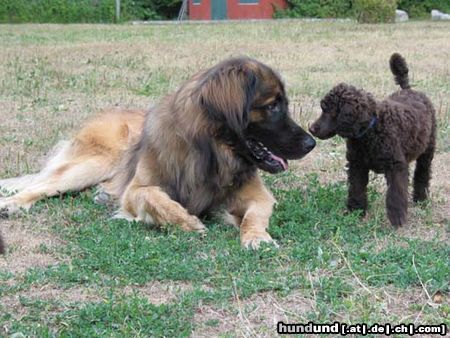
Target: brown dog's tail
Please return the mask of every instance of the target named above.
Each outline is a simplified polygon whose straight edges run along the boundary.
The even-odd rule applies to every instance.
[[[405,60],[400,54],[396,53],[393,53],[390,59],[390,68],[394,76],[396,84],[397,84],[403,89],[410,89],[408,74],[408,68]]]

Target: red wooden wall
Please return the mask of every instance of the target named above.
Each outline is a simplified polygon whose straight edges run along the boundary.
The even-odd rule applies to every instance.
[[[227,0],[227,5],[228,19],[268,19],[272,18],[274,13],[273,6],[285,8],[286,4],[284,0],[261,0],[256,4],[239,3],[239,0]]]
[[[193,0],[189,0],[189,18],[192,20],[210,20],[211,18],[211,5],[210,0],[200,0],[200,4],[195,4],[194,5]]]
[[[238,0],[218,0],[221,1],[227,1],[227,19],[269,19],[273,17],[274,10],[274,6],[280,8],[286,8],[287,5],[285,0],[259,0],[259,3],[242,3]],[[200,0],[200,4],[194,4],[193,0],[189,0],[189,16],[191,20],[207,20],[211,19],[211,1],[218,1],[216,0]]]

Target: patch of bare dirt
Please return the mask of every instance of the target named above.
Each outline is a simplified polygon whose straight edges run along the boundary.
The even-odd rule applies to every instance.
[[[192,337],[215,337],[221,335],[231,334],[231,336],[248,337],[276,337],[276,324],[280,321],[287,323],[307,323],[306,313],[315,311],[315,301],[298,292],[294,293],[283,299],[271,292],[254,295],[246,300],[235,299],[231,306],[206,305],[198,308],[194,318],[195,327]],[[355,318],[359,318],[365,306],[359,298],[361,292],[367,295],[376,305],[373,309],[375,318],[396,324],[401,323],[429,324],[425,314],[430,311],[438,311],[441,304],[448,303],[448,296],[440,294],[430,296],[422,287],[411,287],[407,289],[399,289],[394,287],[376,288],[369,287],[365,292],[355,284],[355,292],[349,295],[347,302],[354,303],[353,310],[334,314],[340,322],[353,323]],[[311,334],[307,337],[316,337]]]
[[[389,287],[383,291],[384,296],[383,301],[384,309],[386,316],[399,318],[399,322],[409,322],[420,321],[420,317],[422,316],[422,311],[417,309],[418,306],[433,306],[437,307],[439,305],[428,299],[428,297],[423,289],[418,287],[411,287],[406,290],[402,290]]]
[[[41,286],[33,286],[28,289],[13,295],[4,296],[0,298],[1,308],[4,312],[12,315],[16,320],[20,320],[23,317],[29,315],[29,308],[23,303],[24,299],[28,302],[39,301],[47,301],[53,303],[52,305],[48,306],[41,316],[50,317],[57,313],[61,313],[63,311],[73,303],[98,302],[101,300],[98,290],[82,287],[76,287],[67,289],[63,289],[53,285],[45,285]],[[8,320],[0,329],[0,335],[2,332],[7,333],[10,330]]]
[[[433,170],[431,182],[431,194],[432,200],[435,196],[443,206],[442,211],[442,215],[446,220],[450,219],[450,206],[449,202],[450,192],[450,153],[440,153],[435,155],[433,162],[432,169]]]
[[[231,307],[221,308],[217,306],[206,305],[198,308],[194,318],[194,322],[196,327],[192,335],[194,337],[211,337],[216,336],[220,333],[232,333],[233,336],[276,336],[276,324],[280,321],[287,323],[306,321],[305,315],[312,310],[314,305],[313,300],[306,297],[299,292],[295,292],[284,298],[282,298],[271,292],[267,292],[254,295],[247,299],[241,300],[237,297]]]
[[[2,305],[14,312],[22,307],[20,300],[21,297],[31,301],[37,300],[42,301],[55,301],[64,303],[85,302],[92,302],[99,301],[102,299],[99,294],[98,290],[84,287],[75,287],[67,289],[60,288],[54,285],[49,284],[41,286],[33,286],[28,289],[13,295],[3,296],[1,299]]]
[[[32,267],[46,267],[58,263],[58,257],[51,253],[55,247],[62,245],[63,243],[60,239],[46,231],[37,225],[34,230],[18,221],[14,220],[2,220],[2,226],[1,231],[7,247],[7,254],[4,256],[0,256],[0,270],[7,271],[14,274],[23,272]],[[42,246],[45,246],[46,250],[42,250]]]
[[[104,299],[103,295],[107,293],[106,289],[79,286],[66,289],[50,284],[41,286],[37,285],[32,285],[29,289],[20,291],[15,294],[4,296],[0,298],[1,304],[0,309],[8,313],[13,314],[16,319],[24,316],[28,314],[28,310],[27,306],[23,305],[23,300],[29,301],[43,301],[54,302],[54,304],[46,310],[47,315],[53,313],[61,312],[66,307],[73,303],[78,303],[99,302]],[[123,290],[117,291],[117,295],[130,295],[134,293],[141,297],[143,297],[153,304],[158,305],[174,302],[179,295],[187,291],[192,290],[192,285],[184,282],[172,282],[174,281],[164,282],[154,281],[141,286],[126,286]],[[6,283],[11,283],[10,280]]]
[[[345,307],[347,311],[343,311],[335,314],[338,320],[345,323],[354,322],[354,318],[360,318],[362,312],[367,311],[367,302],[371,303],[371,316],[376,319],[380,323],[390,323],[394,324],[405,323],[413,323],[417,325],[426,324],[430,324],[430,317],[435,318],[433,324],[442,319],[443,314],[440,309],[443,304],[448,304],[448,296],[441,293],[431,294],[425,289],[426,285],[423,287],[418,286],[416,287],[411,286],[406,289],[397,288],[392,286],[388,286],[381,288],[370,287],[360,288],[354,283],[354,292],[348,296],[345,302],[353,305],[350,307]]]
[[[133,293],[137,293],[138,295],[147,299],[151,303],[157,305],[166,304],[174,301],[180,294],[193,289],[192,285],[190,283],[178,281],[167,281],[163,282],[157,281],[153,281],[140,286],[126,286],[123,291],[125,295],[129,295]]]
[[[299,161],[291,161],[290,164],[291,168],[296,174],[301,175],[308,173],[317,173],[318,175],[319,182],[323,184],[337,181],[346,180],[347,174],[346,175],[345,144],[339,144],[331,140],[327,141],[319,141],[316,147],[311,154],[308,155]]]
[[[402,227],[397,230],[398,234],[407,238],[413,238],[430,241],[436,239],[443,242],[448,241],[449,235],[446,229],[446,225],[450,218],[450,207],[449,203],[450,189],[450,171],[447,169],[450,168],[450,153],[440,153],[435,156],[433,163],[433,172],[430,187],[430,200],[431,206],[421,206],[411,203],[409,210],[408,225]]]

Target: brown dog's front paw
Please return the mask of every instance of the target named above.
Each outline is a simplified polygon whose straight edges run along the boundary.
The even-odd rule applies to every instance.
[[[275,240],[273,240],[269,234],[265,231],[249,231],[247,232],[242,234],[241,237],[241,246],[246,249],[251,249],[256,250],[260,247],[261,243],[268,243],[272,244],[276,247],[278,247],[278,245]]]
[[[207,231],[207,229],[203,223],[195,216],[192,216],[191,218],[182,224],[182,226],[183,230],[188,231],[193,231],[201,233],[203,233]]]

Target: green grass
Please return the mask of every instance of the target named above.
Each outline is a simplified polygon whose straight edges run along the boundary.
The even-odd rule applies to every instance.
[[[141,298],[135,296],[123,297],[112,296],[103,302],[81,306],[73,304],[63,312],[56,315],[45,317],[46,325],[42,324],[42,313],[57,310],[59,305],[51,302],[31,301],[23,300],[22,305],[30,309],[30,314],[19,321],[12,321],[10,330],[14,332],[20,332],[28,336],[51,337],[56,333],[50,327],[58,327],[58,334],[62,336],[85,337],[94,337],[113,336],[117,337],[130,336],[140,336],[144,337],[153,336],[188,336],[192,328],[189,322],[189,315],[192,310],[183,303],[174,305],[166,305],[156,306]],[[8,320],[8,314],[4,319]]]
[[[55,221],[52,229],[68,243],[59,249],[61,255],[70,258],[69,262],[42,269],[31,269],[21,276],[13,286],[1,286],[0,291],[3,295],[17,294],[33,286],[53,285],[62,290],[80,286],[98,289],[106,298],[96,303],[72,303],[61,312],[56,301],[43,301],[20,298],[21,306],[27,309],[28,315],[17,320],[5,307],[0,318],[9,323],[10,330],[32,335],[45,336],[55,333],[72,336],[135,335],[189,335],[192,329],[192,317],[199,304],[228,305],[237,295],[241,300],[263,292],[273,292],[281,297],[287,297],[296,290],[300,290],[306,295],[316,294],[317,310],[305,314],[307,318],[321,322],[334,321],[336,313],[350,313],[352,322],[379,322],[380,311],[370,300],[371,294],[361,294],[360,285],[354,282],[353,273],[369,289],[377,290],[388,286],[406,290],[421,286],[418,277],[427,282],[428,293],[448,293],[450,274],[448,245],[437,239],[429,240],[410,239],[400,236],[381,222],[371,220],[362,225],[358,214],[344,214],[346,190],[344,183],[320,185],[314,176],[303,178],[286,175],[282,180],[299,180],[305,189],[274,190],[275,195],[280,202],[271,221],[270,232],[280,245],[279,249],[267,246],[256,252],[240,249],[237,229],[222,226],[212,219],[208,223],[209,231],[206,236],[175,231],[162,231],[137,223],[110,219],[112,210],[92,204],[92,193],[88,192],[40,203],[35,214],[44,207]],[[138,294],[124,296],[120,290],[127,285],[143,285],[155,281],[183,281],[193,285],[192,290],[180,295],[177,302],[156,306]],[[447,321],[448,308],[426,309],[433,312],[433,320]],[[379,241],[388,238],[392,240],[385,249],[377,249],[374,237]],[[13,277],[8,273],[0,277],[4,282]],[[312,283],[308,277],[311,273],[319,275]],[[374,190],[369,197],[373,200],[380,197]],[[417,272],[411,262],[414,255]],[[40,250],[49,251],[45,246]]]
[[[448,299],[450,289],[448,191],[450,84],[446,81],[447,67],[448,23],[419,22],[397,25],[358,26],[354,23],[267,22],[214,25],[163,26],[35,25],[0,26],[0,118],[0,178],[37,171],[41,157],[59,140],[65,138],[98,109],[114,105],[145,107],[195,73],[229,55],[246,54],[256,57],[278,69],[286,80],[295,118],[305,127],[318,114],[320,98],[337,82],[346,81],[369,90],[381,98],[396,90],[386,62],[393,51],[400,51],[411,65],[413,82],[430,96],[437,108],[439,129],[431,202],[409,208],[409,226],[396,230],[387,223],[384,206],[385,186],[382,179],[371,176],[369,191],[369,212],[365,218],[346,212],[345,156],[344,143],[338,139],[320,142],[312,154],[298,163],[292,162],[289,173],[263,177],[278,201],[268,230],[281,247],[264,246],[257,252],[240,249],[238,229],[224,225],[218,217],[205,220],[209,230],[205,236],[112,219],[115,208],[93,204],[94,190],[63,196],[40,202],[29,212],[0,222],[9,245],[6,260],[0,259],[0,336],[22,333],[26,336],[99,336],[275,336],[274,318],[290,322],[316,322],[383,323],[450,324]]]

